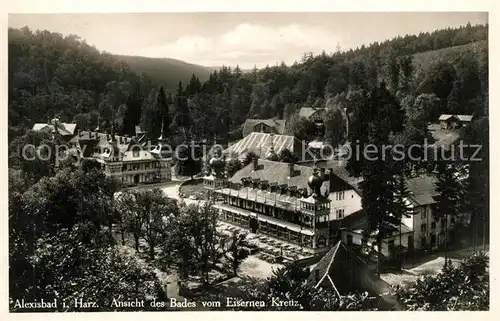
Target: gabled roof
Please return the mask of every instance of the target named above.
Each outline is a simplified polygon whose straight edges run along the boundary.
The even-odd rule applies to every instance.
[[[78,144],[80,140],[94,140],[98,138],[97,145],[103,149],[109,147],[110,145],[108,142],[110,135],[103,133],[83,131],[71,139],[71,142]],[[116,135],[114,137],[116,141],[119,150],[123,153],[129,150],[129,148],[136,142],[132,138]],[[92,137],[89,136],[92,135]]]
[[[253,132],[256,125],[261,123],[275,129],[275,133],[278,134],[284,134],[286,121],[281,119],[275,119],[272,118],[268,119],[247,119],[244,124],[243,127],[243,136],[246,136]]]
[[[74,134],[77,124],[69,123],[58,123],[58,126],[57,126],[59,134],[65,136],[70,136]],[[54,128],[54,124],[40,123],[35,123],[32,129],[35,131],[46,130],[50,130],[51,132]]]
[[[293,136],[252,132],[241,140],[227,148],[224,152],[226,155],[236,153],[240,159],[244,158],[247,153],[251,151],[253,152],[261,158],[266,157],[272,145],[276,153],[279,154],[282,150],[287,149],[298,155],[301,149],[302,143],[298,139]]]
[[[361,258],[354,253],[347,249],[340,240],[336,245],[331,248],[312,270],[308,278],[308,283],[316,288],[335,289],[340,294],[347,294],[355,292],[361,292],[365,291],[371,294],[382,294],[390,291],[390,286],[376,275]]]
[[[355,177],[350,175],[346,168],[347,162],[344,160],[317,160],[315,165],[320,168],[331,169],[334,174],[348,184],[354,188],[361,196],[361,192],[359,186],[363,179],[362,177]],[[300,164],[306,166],[314,166],[314,161],[306,162]]]
[[[299,112],[299,115],[300,117],[309,118],[319,111],[324,111],[325,109],[326,108],[306,107],[302,107]]]
[[[408,179],[407,181],[408,189],[411,195],[409,197],[410,200],[421,206],[435,203],[434,196],[437,196],[436,185],[437,179],[433,176],[427,175],[423,175],[418,177]]]
[[[473,115],[465,115],[447,114],[442,114],[439,118],[440,122],[441,121],[447,120],[451,118],[455,118],[461,121],[468,122],[472,121],[473,117]]]

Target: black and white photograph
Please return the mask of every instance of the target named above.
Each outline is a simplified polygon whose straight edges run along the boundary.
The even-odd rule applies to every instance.
[[[489,13],[485,11],[237,12],[199,12],[8,13],[7,83],[8,211],[8,257],[8,313],[223,311],[490,311]]]

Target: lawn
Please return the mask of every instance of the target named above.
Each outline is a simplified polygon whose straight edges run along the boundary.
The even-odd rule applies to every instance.
[[[207,193],[208,192],[204,189],[203,180],[204,179],[193,179],[195,180],[190,180],[185,182],[180,186],[179,191],[184,197],[188,197],[192,195],[196,196],[199,199],[206,199]]]

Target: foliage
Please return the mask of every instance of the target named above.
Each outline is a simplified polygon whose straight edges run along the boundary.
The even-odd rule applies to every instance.
[[[408,288],[401,288],[396,291],[406,310],[445,311],[461,311],[466,310],[470,311],[485,310],[489,310],[489,287],[488,256],[484,253],[479,252],[464,260],[456,266],[448,265],[443,271],[436,275],[432,276],[425,276],[417,280],[416,283]]]
[[[296,163],[299,159],[299,157],[288,149],[286,148],[284,149],[282,149],[278,155],[279,159],[280,162],[291,163]]]
[[[224,256],[226,268],[230,272],[233,277],[237,275],[238,269],[242,262],[249,256],[249,252],[248,248],[244,248],[249,244],[246,240],[247,234],[245,233],[240,233],[237,231],[233,231],[230,237],[221,239],[221,245],[222,251]]]

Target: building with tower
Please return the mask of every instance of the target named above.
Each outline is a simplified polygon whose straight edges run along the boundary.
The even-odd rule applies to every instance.
[[[338,222],[346,215],[361,208],[360,199],[358,205],[350,208],[348,213],[343,205],[353,201],[347,199],[354,187],[342,179],[333,170],[328,170],[255,158],[247,165],[230,177],[224,173],[224,158],[217,155],[208,161],[209,168],[204,179],[205,187],[213,197],[221,202],[214,205],[219,211],[220,220],[245,228],[252,232],[266,235],[302,246],[306,250],[315,253],[325,251],[340,237]]]
[[[114,177],[127,186],[134,186],[144,184],[165,182],[171,180],[171,154],[162,150],[164,141],[161,136],[158,145],[151,151],[147,150],[134,137],[120,136],[113,133],[109,134],[90,131],[79,131],[77,135],[71,140],[71,144],[82,158],[92,159],[100,163],[106,175]]]

